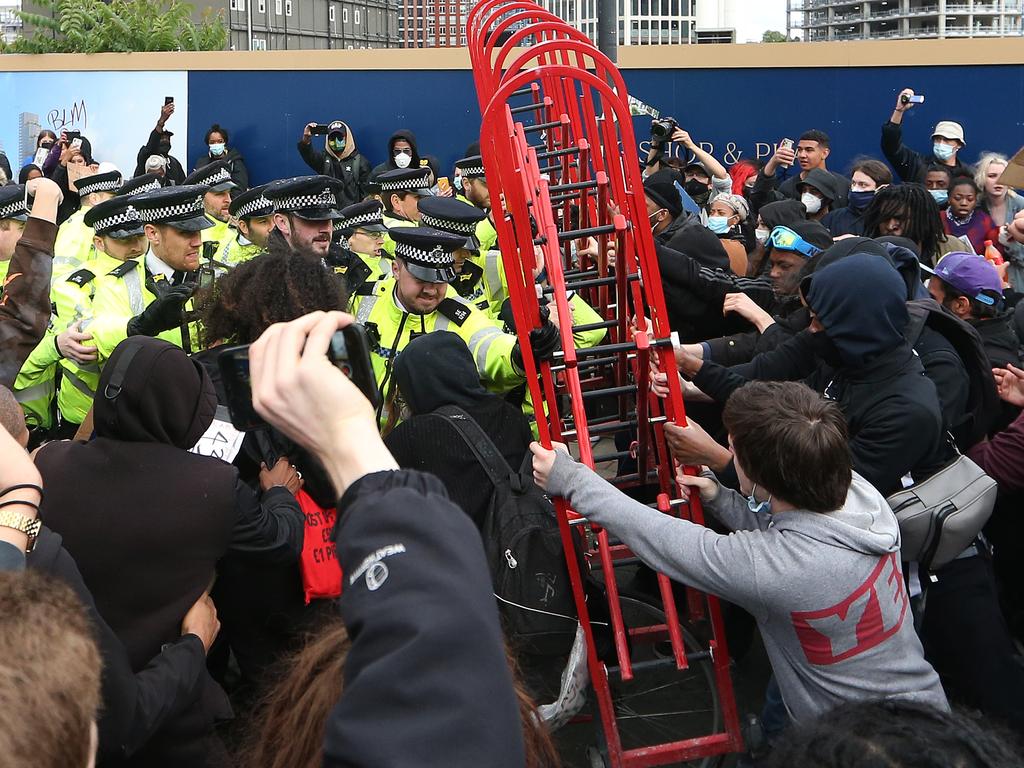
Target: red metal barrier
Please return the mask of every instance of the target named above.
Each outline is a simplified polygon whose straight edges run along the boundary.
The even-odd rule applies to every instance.
[[[467,18],[467,35],[482,114],[481,147],[516,325],[522,344],[529,391],[535,405],[541,442],[548,447],[554,441],[574,443],[581,461],[590,465],[610,457],[593,455],[587,401],[597,397],[617,399],[614,417],[593,426],[595,435],[618,434],[631,437],[630,451],[610,454],[613,459],[635,459],[636,468],[611,479],[620,488],[654,489],[659,511],[704,523],[698,498],[685,504],[675,484],[674,467],[662,432],[665,421],[686,425],[679,380],[669,376],[670,396],[662,401],[648,390],[648,365],[656,357],[662,370],[675,370],[672,342],[655,246],[650,228],[625,85],[616,67],[584,36],[532,3],[486,0],[475,6]],[[615,567],[631,554],[596,526],[590,525],[596,544],[589,553],[590,568],[603,576],[617,661],[610,670],[598,656],[577,560],[567,557],[579,615],[586,636],[588,665],[605,741],[607,763],[612,766],[655,766],[735,751],[742,746],[718,599],[687,588],[686,621],[707,624],[706,650],[686,646],[671,582],[661,573],[657,578],[665,619],[651,626],[626,626]],[[672,650],[668,662],[685,672],[695,659],[711,659],[723,727],[714,733],[625,748],[621,740],[609,673],[628,683],[656,665],[633,661],[636,644],[667,636]],[[611,327],[608,342],[588,350],[575,350],[568,290],[578,290],[588,297]],[[555,304],[563,350],[554,362],[533,360],[528,333],[539,324],[540,292]],[[586,527],[561,498],[555,501],[565,550]],[[540,290],[534,280],[535,248],[543,255],[549,288]],[[597,259],[572,257],[593,238],[597,243]],[[515,56],[517,46],[530,39],[537,43]],[[610,249],[615,248],[615,268],[609,268]],[[509,38],[498,46],[500,34],[511,31]]]

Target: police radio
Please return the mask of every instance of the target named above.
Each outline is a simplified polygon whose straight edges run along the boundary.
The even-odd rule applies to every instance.
[[[249,363],[249,345],[239,345],[223,349],[218,356],[218,364],[232,422],[236,429],[247,431],[265,426],[265,422],[256,412],[252,404],[251,382]],[[378,404],[378,394],[369,351],[370,347],[365,329],[359,324],[353,324],[333,334],[327,353],[328,359],[355,384],[376,410]]]

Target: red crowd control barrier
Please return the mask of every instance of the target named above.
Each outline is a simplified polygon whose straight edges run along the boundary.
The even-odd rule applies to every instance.
[[[467,17],[467,37],[482,116],[481,148],[516,326],[542,443],[567,442],[587,465],[615,461],[621,470],[610,482],[657,500],[650,506],[704,524],[699,499],[686,503],[675,485],[674,466],[663,435],[665,422],[687,423],[678,378],[669,376],[670,396],[661,400],[648,389],[648,370],[653,357],[663,370],[675,370],[672,339],[648,215],[625,85],[617,68],[584,35],[530,1],[484,0]],[[587,543],[587,562],[607,596],[614,652],[600,655],[577,559],[567,558],[580,621],[585,635],[592,693],[603,741],[592,754],[592,763],[618,767],[656,766],[706,758],[743,748],[718,599],[656,576],[658,598],[639,599],[619,583],[637,565],[631,551],[555,499],[565,551],[572,553],[574,535]],[[535,361],[529,347],[528,334],[540,324],[540,305],[554,302],[563,348],[554,361]],[[577,291],[603,316],[585,329],[607,328],[605,342],[591,349],[575,349],[569,294]],[[654,711],[637,713],[638,681],[645,676],[655,677]],[[593,443],[608,435],[629,446],[595,456]],[[667,726],[664,717],[688,715],[695,698],[701,716]],[[542,258],[548,287],[534,282]],[[640,719],[653,721],[651,728],[633,728]],[[676,594],[686,597],[677,607]]]

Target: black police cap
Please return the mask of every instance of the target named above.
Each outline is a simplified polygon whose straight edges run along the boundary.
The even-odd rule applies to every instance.
[[[341,218],[334,221],[334,230],[343,232],[347,235],[352,233],[357,228],[373,232],[388,232],[383,222],[383,206],[378,200],[369,200],[349,205],[340,211]]]
[[[485,171],[482,158],[479,154],[461,159],[455,162],[455,166],[460,172],[461,176],[465,179],[480,179],[485,178]]]
[[[122,184],[122,174],[116,170],[83,177],[77,180],[74,186],[79,195],[83,197],[87,195],[99,192],[106,192],[115,193]]]
[[[402,260],[410,273],[419,280],[438,283],[452,281],[455,276],[454,264],[455,264],[454,252],[465,246],[465,237],[427,227],[396,227],[390,230],[390,235],[395,243],[395,257]]]
[[[138,194],[162,188],[160,181],[161,177],[153,173],[146,173],[124,181],[115,194],[119,196],[124,196]]]
[[[471,250],[479,250],[479,241],[476,235],[477,224],[485,218],[486,214],[475,206],[455,198],[441,197],[430,197],[422,200],[418,207],[421,225],[462,236],[466,239],[465,247]]]
[[[96,235],[107,236],[117,239],[123,239],[143,234],[144,228],[138,213],[127,197],[116,197],[109,200],[104,201],[89,209],[84,216],[85,225],[93,228]]]
[[[274,206],[264,195],[267,185],[261,185],[252,188],[232,198],[229,208],[229,214],[237,219],[244,219],[271,216],[274,212]]]
[[[419,196],[426,196],[431,195],[431,176],[432,172],[429,167],[397,169],[383,173],[376,177],[376,181],[380,185],[381,193],[386,196],[396,193],[406,192],[415,194]]]
[[[14,185],[0,186],[0,220],[9,219],[21,221],[27,221],[28,215],[28,210],[25,204],[25,185]]]
[[[185,178],[183,185],[205,185],[213,192],[221,192],[232,189],[237,188],[231,177],[227,161],[219,160],[208,164],[195,170]]]
[[[331,220],[339,218],[335,190],[338,181],[323,175],[313,175],[277,180],[267,185],[263,195],[273,204],[275,212],[293,214],[301,218],[314,221]]]
[[[128,197],[129,201],[137,211],[143,223],[166,224],[183,231],[199,231],[214,225],[204,214],[203,197],[209,189],[204,185],[182,185],[165,187]]]

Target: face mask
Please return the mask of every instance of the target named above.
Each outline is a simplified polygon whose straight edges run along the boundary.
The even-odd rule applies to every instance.
[[[862,209],[867,207],[875,196],[875,191],[855,191],[850,191],[848,199],[850,208]]]
[[[649,221],[652,227],[657,226],[657,217],[661,214],[661,209],[649,215]]]
[[[394,156],[394,160],[397,167],[404,169],[410,166],[412,159],[412,155],[405,152],[400,152]]]
[[[938,205],[941,206],[945,205],[948,201],[948,190],[944,189],[930,189],[929,192],[935,200]]]
[[[463,180],[461,176],[455,176],[452,182],[455,189],[461,192],[463,189]]]
[[[755,498],[756,487],[756,483],[752,489],[751,493],[748,497],[747,502],[748,510],[755,514],[766,514],[770,512],[771,495],[767,500],[759,501]]]
[[[158,145],[157,150],[159,154],[165,155],[165,156],[169,154],[171,148],[169,143],[162,143]]]
[[[723,234],[729,231],[728,217],[720,216],[709,216],[707,222],[707,226],[710,231],[716,234]]]
[[[822,206],[822,200],[815,195],[809,192],[805,192],[801,196],[800,200],[804,205],[807,211],[807,213],[812,215],[818,213]]]
[[[955,148],[949,145],[937,142],[933,143],[933,153],[936,159],[944,162],[952,158],[955,152]]]
[[[331,140],[330,143],[331,149],[337,152],[342,152],[345,148],[345,140]]]
[[[762,244],[766,243],[770,235],[770,230],[765,228],[756,228],[755,233],[756,239]]]
[[[209,150],[212,155],[218,156],[224,153],[225,149],[225,143],[215,143],[209,145]]]
[[[690,197],[695,199],[703,195],[707,195],[709,192],[708,186],[696,179],[692,179],[684,183],[683,188]]]

